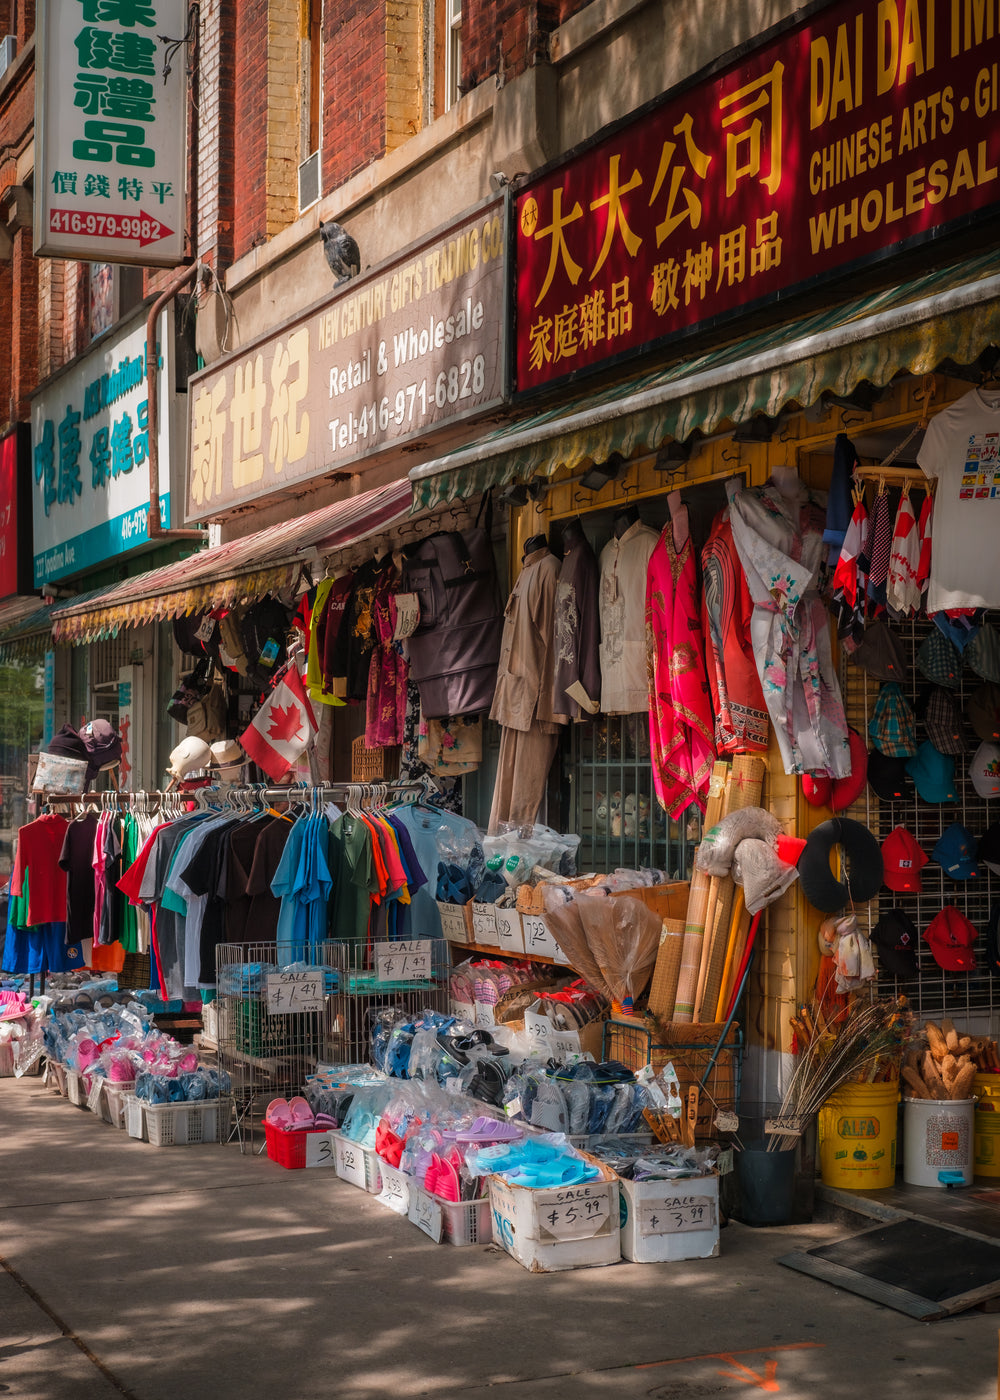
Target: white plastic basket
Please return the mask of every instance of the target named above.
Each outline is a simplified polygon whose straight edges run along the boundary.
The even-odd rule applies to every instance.
[[[469,1202],[450,1202],[437,1198],[441,1206],[443,1222],[443,1241],[455,1246],[462,1246],[478,1244],[483,1245],[491,1243],[493,1238],[491,1204],[488,1196],[481,1200]]]
[[[72,1104],[83,1109],[87,1108],[87,1095],[89,1088],[89,1082],[84,1079],[80,1072],[67,1066],[66,1071],[67,1096]]]
[[[124,1112],[124,1124],[127,1135],[135,1140],[145,1140],[146,1135],[144,1113],[144,1103],[131,1092],[125,1094],[123,1098]]]
[[[10,1077],[14,1077],[14,1068],[13,1041],[0,1042],[0,1078]]]
[[[125,1095],[134,1093],[135,1080],[127,1081],[105,1081],[103,1099],[103,1114],[105,1121],[122,1130],[125,1126]]]
[[[48,1064],[50,1082],[59,1092],[63,1097],[67,1097],[67,1073],[66,1068],[60,1061],[49,1059]]]
[[[364,1147],[343,1136],[340,1132],[333,1134],[335,1149],[335,1164],[338,1177],[373,1194],[377,1194],[381,1188],[381,1164],[374,1147]]]
[[[130,1094],[126,1099],[126,1129],[130,1137],[145,1137],[154,1146],[177,1146],[220,1142],[229,1125],[232,1100],[228,1098],[155,1105],[136,1099]],[[136,1110],[143,1120],[143,1128],[137,1132]]]

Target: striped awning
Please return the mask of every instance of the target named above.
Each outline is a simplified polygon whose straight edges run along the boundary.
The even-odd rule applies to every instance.
[[[973,363],[987,345],[1000,341],[996,299],[1000,296],[1000,254],[994,251],[961,264],[752,335],[691,360],[583,396],[506,425],[470,445],[411,469],[414,511],[423,510],[515,481],[552,477],[561,467],[572,471],[617,452],[628,458],[657,449],[670,440],[685,441],[696,429],[707,435],[762,413],[774,417],[785,407],[814,405],[823,393],[848,394],[864,379],[883,387],[899,372],[929,373],[948,361],[961,365]]]
[[[294,587],[304,566],[382,529],[408,513],[411,499],[410,484],[404,480],[343,500],[252,534],[199,552],[161,568],[122,581],[97,594],[65,601],[52,609],[52,635],[58,643],[88,642],[116,636],[120,630],[223,606],[230,607]]]
[[[60,603],[44,603],[37,597],[19,599],[0,606],[0,662],[39,662],[52,644],[52,630],[53,616]],[[101,597],[105,590],[97,589],[78,596],[72,601],[80,603]]]

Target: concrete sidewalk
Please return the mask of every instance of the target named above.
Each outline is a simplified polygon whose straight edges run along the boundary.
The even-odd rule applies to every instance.
[[[533,1276],[495,1248],[439,1246],[326,1169],[290,1172],[229,1145],[166,1149],[132,1141],[30,1079],[0,1081],[0,1317],[0,1394],[23,1400],[236,1400],[463,1396],[465,1400],[627,1400],[779,1393],[788,1400],[935,1400],[944,1396],[989,1400],[997,1393],[997,1320],[974,1311],[947,1322],[921,1323],[782,1268],[777,1256],[849,1233],[842,1224],[755,1231],[734,1223],[723,1231],[721,1258],[682,1264],[632,1265]]]

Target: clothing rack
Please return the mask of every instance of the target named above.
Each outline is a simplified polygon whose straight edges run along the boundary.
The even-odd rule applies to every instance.
[[[140,801],[154,802],[163,799],[182,802],[205,799],[252,798],[270,803],[286,801],[325,800],[357,801],[364,803],[370,800],[409,794],[411,800],[438,794],[439,788],[426,776],[417,781],[398,781],[386,783],[359,783],[344,781],[310,785],[267,786],[260,784],[249,784],[201,787],[188,790],[114,790],[73,794],[38,792],[30,795],[43,805],[101,804],[111,808]]]

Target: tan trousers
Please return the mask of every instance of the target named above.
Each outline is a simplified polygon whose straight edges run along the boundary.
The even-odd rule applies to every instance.
[[[534,824],[545,792],[548,775],[558,744],[559,733],[544,733],[536,726],[525,732],[506,727],[502,729],[496,782],[489,825],[489,834],[496,834],[504,825],[529,826]]]

